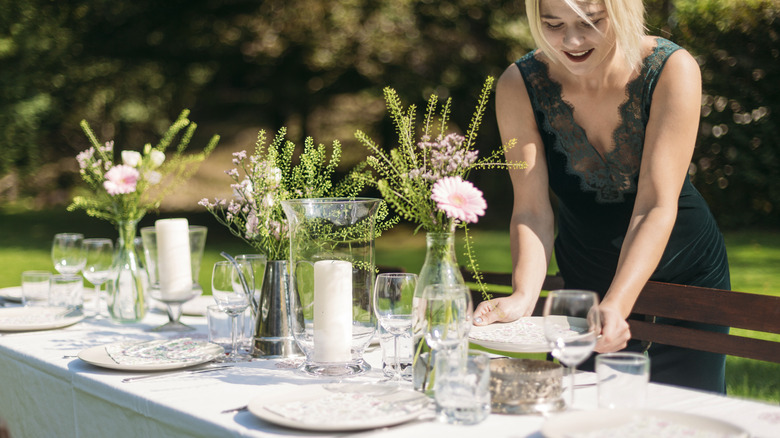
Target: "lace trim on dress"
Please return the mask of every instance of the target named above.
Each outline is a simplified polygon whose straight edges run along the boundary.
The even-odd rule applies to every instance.
[[[652,93],[663,66],[669,55],[681,47],[658,37],[656,47],[644,60],[641,72],[626,85],[626,100],[618,108],[620,122],[612,135],[614,147],[602,157],[589,141],[584,129],[575,122],[573,107],[562,98],[562,86],[549,78],[548,65],[537,59],[534,51],[516,63],[523,74],[534,106],[545,114],[540,128],[553,135],[555,150],[567,156],[566,172],[580,177],[582,191],[593,192],[597,203],[615,203],[624,201],[624,194],[635,193]]]

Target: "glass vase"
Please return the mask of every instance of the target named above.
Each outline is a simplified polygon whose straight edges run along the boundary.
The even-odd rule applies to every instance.
[[[345,376],[361,374],[371,368],[363,359],[363,354],[376,329],[376,319],[371,304],[375,273],[374,248],[374,229],[376,213],[380,200],[371,198],[321,198],[317,199],[300,199],[281,201],[290,226],[290,276],[288,305],[293,336],[306,358],[300,369],[305,374],[320,376]]]
[[[112,267],[113,276],[107,283],[107,302],[109,314],[112,320],[124,323],[137,322],[144,318],[147,308],[145,296],[148,280],[145,270],[140,262],[139,255],[136,251],[135,239],[137,227],[137,221],[120,221],[117,226],[119,233]]]
[[[455,252],[455,232],[429,232],[426,236],[426,256],[418,278],[418,282],[414,292],[413,335],[415,350],[412,367],[413,371],[413,385],[415,390],[426,392],[432,392],[435,374],[433,368],[436,352],[428,347],[425,338],[424,307],[422,303],[424,290],[427,286],[435,284],[454,285],[466,285],[460,271]]]

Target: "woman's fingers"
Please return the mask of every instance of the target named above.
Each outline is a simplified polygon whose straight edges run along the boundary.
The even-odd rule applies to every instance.
[[[505,320],[508,315],[504,311],[501,307],[501,301],[497,299],[497,300],[482,301],[477,307],[474,313],[474,324],[479,326],[491,324],[491,323]]]

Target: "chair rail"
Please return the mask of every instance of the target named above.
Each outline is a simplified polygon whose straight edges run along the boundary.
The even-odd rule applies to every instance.
[[[649,281],[644,287],[636,302],[629,320],[632,339],[772,362],[780,363],[780,342],[694,329],[663,323],[659,321],[649,322],[658,318],[664,318],[725,326],[780,335],[780,297],[750,293]],[[511,286],[511,273],[486,272],[482,274],[485,284]],[[558,275],[547,275],[542,290],[564,289],[563,279]],[[473,273],[462,267],[462,274],[467,282],[474,283]],[[536,305],[533,315],[541,315],[544,298],[540,298]],[[481,292],[475,287],[471,287],[475,303],[482,300]]]

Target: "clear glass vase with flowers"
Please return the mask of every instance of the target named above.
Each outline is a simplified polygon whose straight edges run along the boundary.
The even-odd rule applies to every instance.
[[[296,155],[296,143],[286,139],[286,128],[282,127],[269,143],[265,130],[259,132],[254,151],[251,155],[244,151],[234,152],[233,167],[225,171],[232,181],[233,199],[203,199],[198,203],[204,207],[235,236],[243,240],[258,252],[266,255],[268,260],[262,288],[258,298],[257,309],[262,311],[255,318],[254,355],[260,357],[290,357],[301,353],[293,340],[291,329],[299,321],[291,321],[287,303],[289,280],[288,276],[293,268],[287,265],[290,256],[291,230],[283,206],[283,201],[330,198],[355,199],[366,185],[368,177],[364,162],[347,171],[345,178],[337,180],[336,176],[341,157],[341,145],[336,139],[329,148],[322,144],[317,145],[311,137],[305,139],[302,151]],[[376,214],[377,224],[372,236],[363,236],[373,239],[395,223],[386,219],[388,212],[387,205],[383,202],[378,205]]]
[[[165,196],[186,180],[196,171],[198,166],[213,150],[219,142],[219,136],[213,136],[207,145],[198,153],[184,154],[198,125],[188,119],[189,110],[184,110],[162,136],[157,145],[147,144],[140,151],[132,150],[115,151],[113,141],[101,143],[85,120],[81,121],[81,126],[89,141],[91,146],[77,155],[80,173],[90,193],[75,196],[67,211],[84,210],[89,215],[112,223],[119,232],[112,269],[113,273],[107,284],[109,313],[114,320],[121,322],[137,322],[145,316],[147,304],[144,295],[147,281],[134,244],[138,223],[148,211],[156,210]],[[178,135],[178,143],[173,154],[165,154]]]
[[[427,286],[436,284],[449,285],[464,284],[455,253],[455,232],[458,227],[464,228],[467,263],[480,287],[485,300],[490,298],[482,282],[467,225],[478,221],[487,207],[482,192],[468,181],[469,173],[474,169],[524,168],[526,163],[507,163],[503,155],[514,143],[509,143],[480,159],[476,145],[476,139],[495,79],[488,77],[484,84],[476,107],[465,135],[449,131],[452,99],[448,99],[440,107],[438,95],[430,95],[422,125],[418,126],[415,105],[404,108],[396,91],[388,86],[384,91],[386,104],[399,136],[397,146],[386,151],[361,130],[354,135],[369,151],[367,162],[374,172],[371,181],[378,189],[388,204],[404,219],[416,225],[415,233],[422,228],[426,233],[427,251],[414,294],[413,331],[416,347],[413,363],[415,389],[428,392],[433,386],[433,351],[426,345],[423,334],[425,325],[422,295]],[[417,129],[422,131],[418,141]]]

